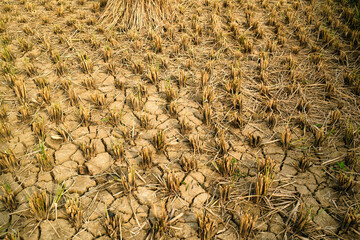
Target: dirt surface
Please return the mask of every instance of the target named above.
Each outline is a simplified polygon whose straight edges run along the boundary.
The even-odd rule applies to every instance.
[[[98,23],[104,4],[89,0],[2,0],[0,4],[1,69],[0,80],[0,164],[1,168],[0,237],[11,239],[223,239],[359,239],[359,129],[360,125],[359,34],[359,19],[354,7],[334,1],[280,0],[244,1],[180,0],[174,7],[173,22],[154,29],[126,30],[119,26],[110,30]]]

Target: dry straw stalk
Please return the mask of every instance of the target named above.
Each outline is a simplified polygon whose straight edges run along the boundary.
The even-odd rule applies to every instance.
[[[106,6],[103,14],[101,18],[102,23],[109,27],[109,28],[113,27],[117,24],[128,29],[135,28],[139,29],[147,25],[159,25],[162,21],[170,19],[171,13],[171,8],[173,0],[109,0]]]

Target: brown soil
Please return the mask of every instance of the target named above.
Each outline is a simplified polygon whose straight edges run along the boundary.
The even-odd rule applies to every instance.
[[[122,238],[127,239],[212,239],[356,239],[360,237],[359,221],[359,137],[360,117],[359,43],[358,20],[353,9],[335,1],[279,0],[246,1],[242,0],[180,0],[175,7],[175,22],[152,30],[107,29],[97,23],[103,9],[99,1],[83,0],[5,0],[0,3],[1,70],[0,79],[0,150],[1,182],[4,186],[0,192],[0,237],[28,239],[96,239]],[[30,205],[35,192],[43,192],[47,198],[44,212]]]

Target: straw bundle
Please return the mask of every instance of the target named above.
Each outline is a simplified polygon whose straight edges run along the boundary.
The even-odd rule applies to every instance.
[[[118,25],[127,29],[134,28],[139,29],[145,26],[155,26],[161,24],[161,22],[170,18],[171,10],[171,4],[174,0],[108,0],[105,9],[101,18],[102,24],[110,28],[118,24]]]

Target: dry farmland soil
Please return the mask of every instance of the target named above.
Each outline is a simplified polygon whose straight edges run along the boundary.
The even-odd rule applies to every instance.
[[[108,25],[101,21],[106,8],[107,0],[0,0],[0,239],[64,240],[69,239],[224,239],[360,239],[360,32],[360,18],[358,1],[330,0],[172,0],[171,17],[154,26],[130,27],[123,24]]]

